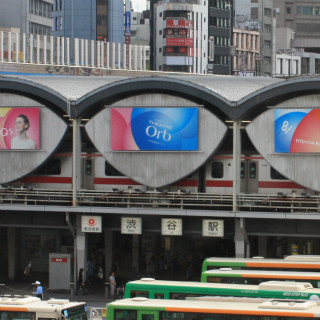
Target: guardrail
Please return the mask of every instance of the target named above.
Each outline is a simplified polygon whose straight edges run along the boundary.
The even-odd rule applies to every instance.
[[[232,195],[224,194],[191,193],[183,192],[160,192],[156,191],[150,192],[116,191],[112,192],[81,190],[77,192],[77,201],[79,206],[101,206],[105,207],[148,208],[192,209],[201,210],[232,210],[233,206],[233,200]],[[320,213],[320,196],[308,196],[282,195],[270,195],[238,194],[237,201],[238,210],[243,211],[284,212],[297,212]],[[0,188],[0,204],[7,204],[38,205],[59,205],[72,206],[72,190],[37,189],[37,190],[22,188]]]

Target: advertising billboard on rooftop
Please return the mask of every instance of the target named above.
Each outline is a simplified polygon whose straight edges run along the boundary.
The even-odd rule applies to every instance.
[[[113,151],[136,150],[163,150],[167,151],[171,150],[180,151],[194,151],[198,150],[198,108],[162,108],[158,107],[154,108],[111,108],[111,147]]]
[[[275,133],[275,152],[284,153],[320,153],[320,109],[301,108],[301,109],[274,109]]]

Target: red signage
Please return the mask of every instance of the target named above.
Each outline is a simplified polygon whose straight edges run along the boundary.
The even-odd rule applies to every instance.
[[[193,27],[193,21],[189,20],[166,20],[166,27],[169,28],[187,28],[192,29]]]
[[[65,263],[68,262],[68,258],[51,258],[51,262]]]
[[[193,39],[187,38],[166,38],[166,45],[169,46],[187,46],[192,47],[193,45]]]

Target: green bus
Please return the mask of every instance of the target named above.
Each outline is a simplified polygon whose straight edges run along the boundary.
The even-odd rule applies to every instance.
[[[222,269],[210,270],[201,273],[201,282],[229,283],[234,284],[252,284],[257,285],[263,282],[270,281],[285,281],[306,282],[310,283],[315,288],[320,288],[320,272],[312,272],[290,271],[248,270],[233,270],[229,268],[220,268]]]
[[[118,300],[107,305],[107,319],[110,320],[301,320],[320,319],[320,307],[317,302],[308,300],[267,300],[263,302],[251,302],[228,299],[228,301],[202,301],[155,299],[139,298],[135,298]]]
[[[250,258],[235,258],[215,257],[207,258],[203,261],[202,266],[202,273],[211,269],[228,268],[244,270],[246,269],[255,270],[272,270],[303,271],[320,272],[320,255],[291,255],[281,259],[275,259],[265,258],[258,256]]]
[[[300,282],[274,281],[270,281],[264,282],[258,285],[246,285],[219,283],[211,283],[183,281],[175,281],[157,280],[150,278],[142,278],[141,280],[131,281],[126,284],[124,298],[144,297],[151,299],[170,299],[181,300],[193,297],[206,296],[219,296],[223,297],[230,296],[234,297],[269,298],[274,298],[315,299],[320,299],[320,289],[314,289],[310,283]]]

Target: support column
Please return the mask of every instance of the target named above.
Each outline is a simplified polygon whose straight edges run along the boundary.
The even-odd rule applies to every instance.
[[[7,229],[8,249],[8,276],[10,280],[13,280],[15,278],[16,268],[16,229],[14,228],[9,228]]]
[[[241,157],[241,137],[240,132],[241,120],[238,120],[233,122],[233,211],[237,211],[238,210],[237,201],[237,196],[240,192],[240,185],[241,181],[240,179]]]
[[[86,233],[82,232],[81,229],[81,216],[82,215],[78,214],[76,220],[76,237],[75,241],[76,249],[76,260],[75,258],[76,264],[75,268],[76,272],[76,276],[75,279],[77,279],[78,274],[80,268],[81,268],[85,269],[87,258],[86,256],[87,250]],[[86,273],[84,271],[83,275],[85,276]]]
[[[73,196],[73,206],[77,206],[77,192],[81,185],[81,144],[80,127],[81,119],[72,119],[73,127],[73,170],[72,174]]]
[[[113,257],[113,232],[109,229],[105,228],[104,230],[105,250],[105,269],[104,267],[105,273],[105,278],[107,282],[109,281],[109,277],[113,267],[112,265]]]
[[[235,257],[238,258],[243,258],[247,256],[247,253],[250,247],[249,248],[249,243],[246,232],[245,225],[245,220],[242,218],[238,219],[235,219],[235,234],[234,238],[235,244]]]
[[[136,278],[139,273],[139,243],[140,235],[132,235],[132,274],[133,277]],[[130,279],[132,280],[136,280],[138,279]]]

